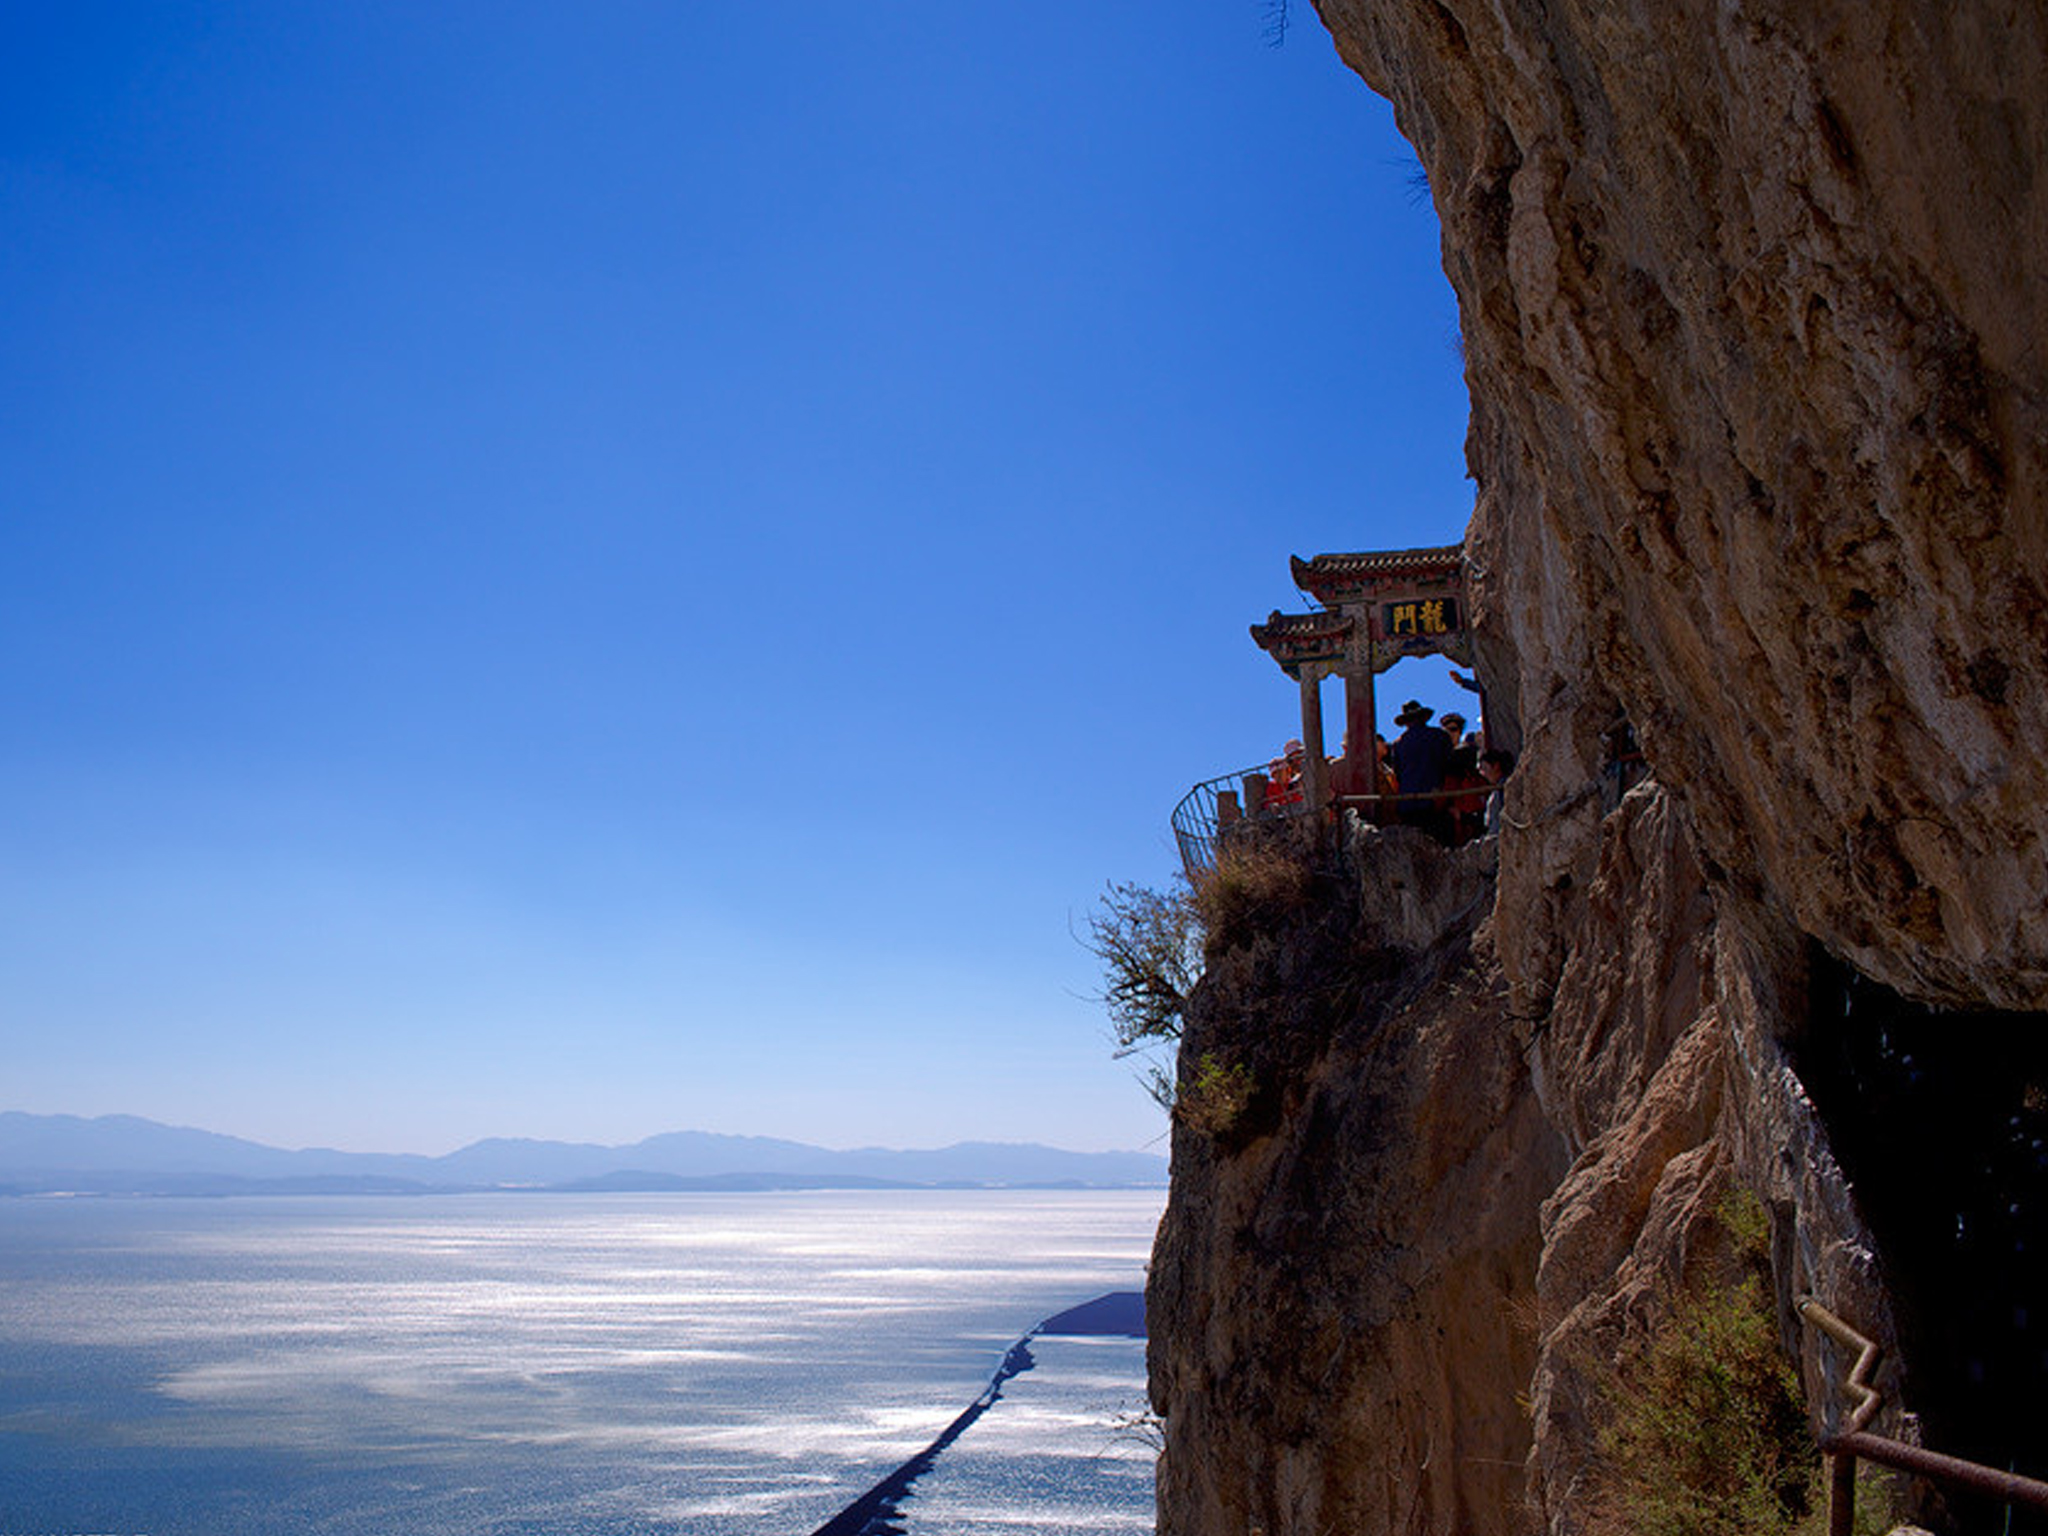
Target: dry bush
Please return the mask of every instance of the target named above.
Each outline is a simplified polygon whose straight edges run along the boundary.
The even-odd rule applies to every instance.
[[[1311,903],[1316,867],[1309,845],[1291,836],[1265,835],[1227,840],[1219,847],[1216,865],[1194,885],[1193,907],[1205,936],[1205,954],[1212,957],[1271,933],[1298,917]]]
[[[1601,1440],[1613,1481],[1611,1501],[1635,1536],[1792,1536],[1810,1512],[1819,1463],[1802,1406],[1797,1377],[1780,1349],[1770,1305],[1758,1278],[1749,1275],[1733,1286],[1711,1283],[1686,1294],[1663,1320],[1622,1359],[1610,1402],[1615,1414]]]
[[[1135,883],[1112,883],[1088,921],[1088,934],[1082,941],[1102,964],[1105,990],[1100,997],[1110,1017],[1116,1058],[1121,1059],[1170,1047],[1182,1034],[1186,1004],[1202,969],[1202,933],[1194,902],[1184,888],[1162,892]],[[1141,1081],[1161,1107],[1171,1110],[1177,1097],[1171,1067],[1155,1055],[1140,1066]]]

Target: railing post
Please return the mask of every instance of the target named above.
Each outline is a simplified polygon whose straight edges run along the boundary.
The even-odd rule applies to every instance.
[[[1815,1297],[1804,1296],[1795,1305],[1800,1318],[1856,1354],[1842,1386],[1855,1403],[1846,1425],[1851,1433],[1862,1431],[1879,1409],[1880,1396],[1867,1380],[1879,1356],[1878,1346],[1819,1303]],[[1853,1536],[1855,1510],[1857,1457],[1852,1451],[1830,1450],[1829,1536]]]
[[[1830,1456],[1831,1470],[1829,1501],[1829,1536],[1853,1536],[1854,1529],[1857,1458],[1852,1454],[1838,1452]]]
[[[1242,781],[1244,794],[1243,806],[1251,814],[1256,816],[1265,809],[1266,798],[1269,782],[1268,776],[1260,771],[1244,774]]]

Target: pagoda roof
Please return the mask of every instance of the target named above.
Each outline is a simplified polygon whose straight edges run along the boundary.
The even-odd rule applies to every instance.
[[[1464,555],[1463,544],[1398,550],[1319,554],[1307,561],[1291,556],[1292,573],[1297,587],[1313,592],[1322,588],[1402,575],[1423,575],[1462,570]]]
[[[1291,642],[1298,643],[1341,640],[1349,635],[1354,625],[1352,616],[1333,610],[1320,610],[1304,613],[1286,613],[1275,610],[1265,624],[1251,626],[1252,638],[1263,647],[1275,642]]]
[[[1345,655],[1355,629],[1355,619],[1347,613],[1327,609],[1303,613],[1273,612],[1265,624],[1250,626],[1251,638],[1290,675],[1298,676],[1301,666],[1337,663]]]

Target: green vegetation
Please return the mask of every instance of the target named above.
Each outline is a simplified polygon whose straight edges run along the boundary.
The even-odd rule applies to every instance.
[[[1733,1277],[1699,1281],[1668,1300],[1664,1316],[1618,1360],[1606,1393],[1610,1417],[1602,1437],[1605,1529],[1634,1536],[1816,1536],[1826,1527],[1826,1474],[1808,1424],[1799,1378],[1781,1347],[1767,1280],[1768,1216],[1753,1195],[1730,1195],[1717,1213],[1732,1250]],[[1884,1531],[1885,1490],[1873,1483],[1858,1500],[1858,1535]]]
[[[1712,1285],[1686,1297],[1623,1361],[1610,1401],[1615,1415],[1602,1439],[1619,1513],[1636,1536],[1791,1536],[1811,1509],[1820,1463],[1802,1410],[1798,1380],[1779,1348],[1763,1287],[1754,1275],[1733,1286]]]
[[[1282,828],[1279,835],[1225,842],[1215,867],[1193,883],[1162,891],[1132,883],[1111,883],[1089,920],[1083,942],[1103,965],[1104,990],[1100,997],[1110,1018],[1116,1057],[1145,1056],[1140,1076],[1159,1104],[1194,1124],[1236,1119],[1250,1095],[1249,1072],[1241,1085],[1220,1067],[1191,1086],[1177,1086],[1170,1058],[1184,1031],[1189,1000],[1208,960],[1273,934],[1304,911],[1311,903],[1314,869],[1306,849]]]
[[[1207,1052],[1200,1057],[1192,1081],[1182,1083],[1173,1106],[1174,1116],[1188,1126],[1212,1136],[1223,1135],[1235,1127],[1250,1103],[1256,1083],[1251,1070],[1241,1062],[1227,1062]]]

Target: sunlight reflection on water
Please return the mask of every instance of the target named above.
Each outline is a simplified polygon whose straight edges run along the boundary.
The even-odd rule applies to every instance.
[[[146,1529],[160,1536],[316,1531],[338,1535],[685,1530],[746,1536],[807,1530],[928,1441],[980,1391],[1008,1343],[1042,1317],[1093,1295],[1140,1284],[1161,1193],[835,1192],[827,1194],[0,1203],[0,1509],[25,1529]],[[1142,1392],[1141,1343],[1044,1340],[1072,1369],[1029,1372],[940,1463],[906,1517],[964,1501],[998,1508],[1051,1476],[1034,1531],[1150,1525],[1150,1460],[1102,1452],[1108,1419]],[[996,1528],[981,1516],[933,1529]]]

